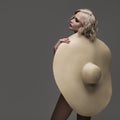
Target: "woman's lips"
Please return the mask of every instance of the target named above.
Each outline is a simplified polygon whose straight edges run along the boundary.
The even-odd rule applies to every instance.
[[[70,22],[69,26],[72,27],[72,24]]]

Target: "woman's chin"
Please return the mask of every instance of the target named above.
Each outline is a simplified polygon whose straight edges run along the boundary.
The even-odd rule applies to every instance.
[[[69,28],[69,29],[73,31],[73,29],[70,25]]]

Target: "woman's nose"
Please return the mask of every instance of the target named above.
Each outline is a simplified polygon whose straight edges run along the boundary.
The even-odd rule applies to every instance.
[[[71,21],[70,19],[70,23],[73,23],[74,22],[73,18]]]

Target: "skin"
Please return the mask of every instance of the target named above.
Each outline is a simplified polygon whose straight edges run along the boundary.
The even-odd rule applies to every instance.
[[[70,21],[69,29],[75,32],[78,32],[78,29],[83,26],[82,21],[83,17],[82,19],[82,14],[83,13],[79,12],[73,16]]]
[[[69,29],[75,33],[78,32],[78,29],[83,26],[82,20],[83,22],[82,14],[84,13],[79,12],[77,13],[70,19],[69,28]],[[70,42],[68,38],[64,38],[59,40],[58,41],[55,45],[54,48],[54,50],[55,52],[61,43],[65,43],[69,44],[69,42]]]
[[[64,98],[62,94],[60,94],[58,101],[55,107],[54,111],[52,115],[51,120],[67,120],[67,119],[73,110],[72,109]],[[75,33],[77,33],[79,29],[79,28],[83,26],[83,21],[82,14],[84,13],[80,12],[77,12],[70,20],[69,29],[71,30]],[[63,43],[69,44],[70,42],[68,38],[65,38],[58,40],[59,41],[55,44],[54,49],[54,53],[55,53],[60,44]],[[77,120],[89,120],[92,118],[90,117],[82,116],[78,114],[77,115]]]

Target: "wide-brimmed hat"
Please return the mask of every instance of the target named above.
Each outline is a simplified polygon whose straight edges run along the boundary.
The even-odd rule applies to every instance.
[[[91,116],[95,115],[103,110],[108,104],[110,100],[112,93],[111,77],[110,72],[110,65],[111,57],[109,49],[102,41],[98,40],[91,42],[87,39],[84,37],[77,38],[75,39],[74,37],[70,37],[70,42],[69,44],[63,43],[59,46],[55,54],[53,61],[53,71],[55,80],[58,87],[60,91],[63,95],[66,100],[73,110],[77,112],[79,114],[86,116]]]

